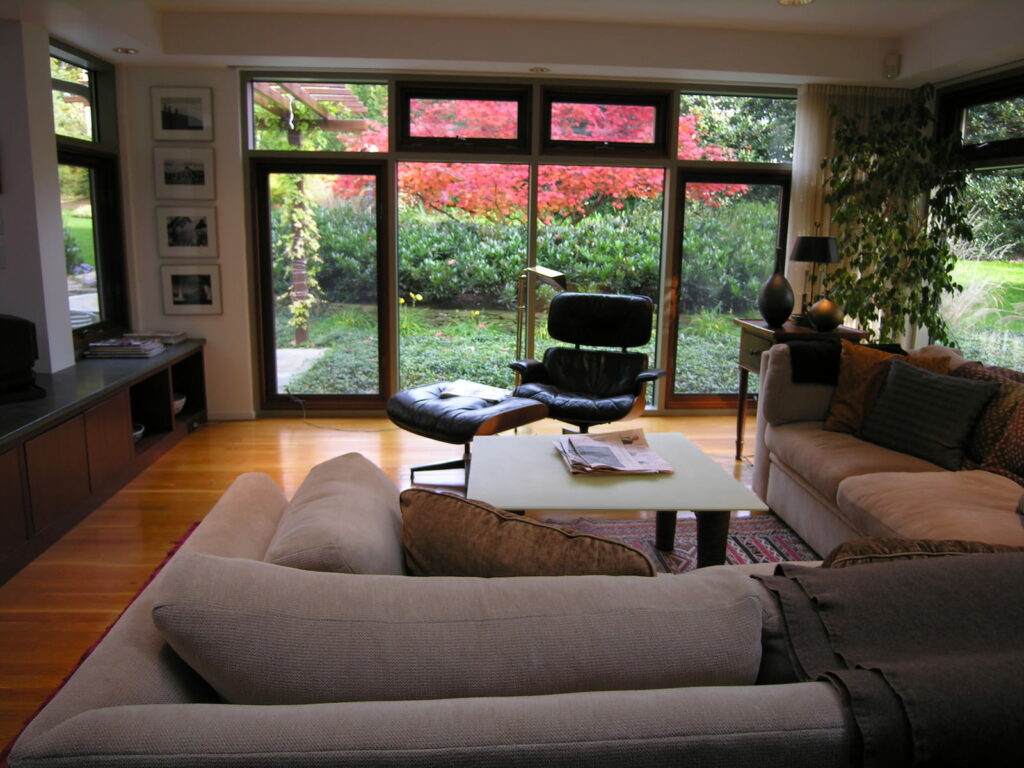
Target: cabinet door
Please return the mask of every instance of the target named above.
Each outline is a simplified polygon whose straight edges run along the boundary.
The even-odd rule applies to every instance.
[[[21,446],[0,454],[0,561],[28,539],[21,466]]]
[[[123,471],[134,458],[134,449],[132,435],[130,398],[127,391],[124,391],[85,412],[85,425],[90,484],[93,491],[97,491],[106,483]]]
[[[26,442],[25,453],[34,532],[40,531],[53,522],[75,511],[90,494],[89,476],[83,416],[78,416]]]

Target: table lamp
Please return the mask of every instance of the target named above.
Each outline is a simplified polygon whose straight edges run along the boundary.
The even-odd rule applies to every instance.
[[[805,271],[804,282],[804,290],[801,301],[801,312],[805,323],[810,304],[816,301],[816,290],[818,282],[818,269],[820,264],[830,264],[839,262],[839,256],[835,238],[830,236],[815,236],[799,236],[790,257],[791,261],[812,264],[810,279],[810,300],[808,300],[808,276]]]

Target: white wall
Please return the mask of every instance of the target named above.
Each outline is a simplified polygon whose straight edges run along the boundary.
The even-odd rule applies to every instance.
[[[63,246],[58,175],[49,72],[49,40],[47,30],[33,23],[0,20],[0,223],[0,312],[29,319],[36,324],[39,358],[34,370],[41,373],[56,372],[74,363]]]
[[[250,267],[247,249],[245,200],[240,123],[241,108],[237,73],[227,69],[118,67],[118,84],[128,263],[130,284],[132,325],[135,330],[184,330],[191,336],[207,339],[205,354],[209,418],[217,420],[246,419],[255,417],[252,310],[250,303]],[[151,87],[211,87],[214,118],[213,142],[183,142],[155,141],[152,137],[150,91]],[[153,148],[166,147],[214,148],[216,198],[212,200],[162,200],[155,197]],[[219,236],[216,259],[160,258],[157,251],[156,206],[192,206],[215,206]],[[219,264],[223,315],[184,316],[163,314],[160,265],[189,265],[194,264]]]

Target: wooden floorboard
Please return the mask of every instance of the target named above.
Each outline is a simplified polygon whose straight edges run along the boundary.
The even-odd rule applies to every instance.
[[[267,472],[292,496],[311,466],[345,452],[358,451],[374,461],[402,488],[408,487],[411,466],[459,458],[462,447],[440,443],[399,430],[387,418],[347,419],[267,419],[209,424],[178,444],[0,588],[0,745],[6,744],[109,626],[174,545],[196,521],[200,521],[239,473],[256,470]],[[751,469],[749,457],[739,462],[734,460],[735,418],[730,416],[699,416],[691,417],[646,417],[628,424],[649,432],[682,431],[736,478],[749,486]],[[459,490],[460,470],[418,476],[419,481],[434,481],[438,489]],[[562,424],[546,420],[519,431],[534,434],[559,434]],[[747,420],[746,452],[753,451],[753,418]],[[609,424],[594,431],[609,431],[619,427]]]

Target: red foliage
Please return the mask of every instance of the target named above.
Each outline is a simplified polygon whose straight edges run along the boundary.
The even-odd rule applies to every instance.
[[[425,162],[405,162],[398,165],[399,191],[404,202],[440,211],[455,208],[470,214],[502,219],[525,217],[529,191],[528,166],[516,164]],[[664,194],[664,170],[656,168],[601,166],[540,166],[538,182],[538,213],[545,222],[558,217],[579,217],[606,203],[621,209],[625,200],[653,198]],[[491,138],[515,137],[516,106],[513,101],[439,100],[414,100],[410,132],[415,136]],[[637,143],[653,140],[653,107],[560,103],[553,105],[552,138]],[[732,150],[702,142],[696,114],[679,116],[679,159],[730,161]],[[686,184],[686,195],[715,207],[722,197],[747,193],[748,187],[742,184],[692,184]],[[386,146],[387,125],[374,121],[369,129],[355,136],[338,136],[352,151],[365,151],[370,145]],[[362,181],[357,177],[340,176],[333,190],[344,198],[362,193]]]

